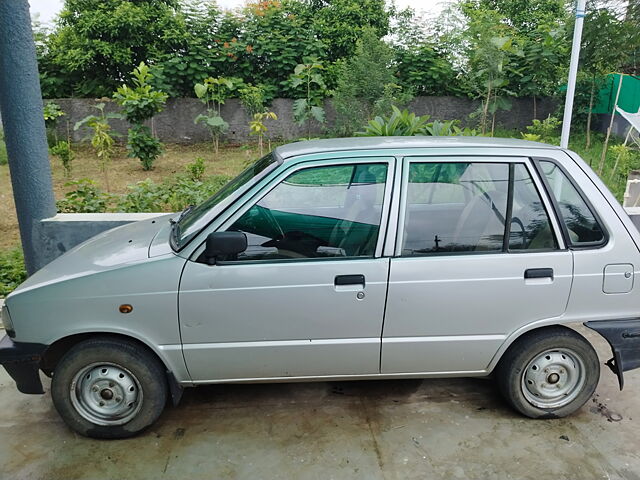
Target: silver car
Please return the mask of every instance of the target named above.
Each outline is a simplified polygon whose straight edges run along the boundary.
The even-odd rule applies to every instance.
[[[23,393],[44,393],[39,372],[52,377],[51,394],[57,411],[73,430],[92,437],[121,438],[138,433],[158,418],[167,402],[178,403],[184,387],[215,383],[494,376],[504,397],[519,412],[533,418],[563,417],[579,409],[592,396],[599,378],[599,360],[591,344],[574,329],[584,324],[607,338],[614,357],[607,363],[623,384],[623,371],[640,366],[640,297],[634,280],[640,264],[640,234],[607,188],[574,152],[526,141],[479,138],[384,138],[314,140],[283,146],[256,162],[204,203],[174,215],[138,222],[100,234],[63,255],[28,279],[8,297],[1,315],[8,334],[0,344],[0,361]]]

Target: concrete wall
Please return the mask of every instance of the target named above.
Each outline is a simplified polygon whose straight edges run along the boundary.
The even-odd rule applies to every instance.
[[[200,124],[194,124],[194,118],[205,111],[204,105],[197,99],[180,98],[168,100],[166,109],[155,117],[150,125],[161,141],[175,143],[196,143],[210,140],[208,130]],[[469,123],[468,115],[477,110],[480,102],[470,98],[444,97],[416,97],[407,108],[419,115],[430,114],[432,119],[443,120],[457,119]],[[80,141],[88,135],[87,129],[73,130],[74,123],[97,111],[92,106],[102,100],[72,98],[70,99],[52,99],[67,114],[58,121],[58,134],[65,139],[69,123],[72,141]],[[275,99],[270,108],[278,117],[277,121],[267,121],[270,138],[289,140],[297,139],[306,135],[305,128],[297,125],[293,119],[292,110],[293,99]],[[249,137],[248,116],[237,99],[229,99],[222,108],[222,116],[231,126],[224,139],[231,141],[245,141]],[[497,124],[509,128],[525,129],[533,120],[533,102],[531,98],[513,99],[513,108],[507,112],[500,112],[497,117]],[[557,104],[553,99],[539,99],[537,103],[537,117],[541,119],[555,112]],[[335,113],[329,100],[326,102],[327,120],[326,129],[330,131],[335,119]],[[126,135],[127,126],[124,121],[112,120],[113,130]],[[108,102],[106,110],[110,112],[118,111],[119,107],[114,102]],[[320,125],[314,124],[313,134],[319,134],[323,131]]]
[[[42,220],[41,224],[44,237],[42,243],[43,261],[36,267],[40,268],[77,245],[100,233],[132,222],[160,216],[167,213],[115,213],[81,214],[58,214],[53,217]]]

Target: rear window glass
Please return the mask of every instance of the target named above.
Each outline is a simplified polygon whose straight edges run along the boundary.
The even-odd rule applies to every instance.
[[[550,161],[540,161],[539,163],[546,178],[550,189],[560,209],[561,220],[566,227],[570,244],[574,246],[583,246],[596,245],[604,242],[605,238],[604,230],[582,196],[562,170],[554,163]]]

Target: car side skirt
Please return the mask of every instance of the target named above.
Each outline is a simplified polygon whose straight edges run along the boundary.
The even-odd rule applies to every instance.
[[[490,373],[486,370],[479,370],[477,371],[426,372],[412,373],[376,374],[353,375],[313,376],[280,377],[223,379],[217,380],[190,381],[180,382],[184,386],[192,386],[210,384],[251,383],[284,383],[307,382],[341,381],[362,380],[381,380],[404,379],[441,378],[487,377]]]

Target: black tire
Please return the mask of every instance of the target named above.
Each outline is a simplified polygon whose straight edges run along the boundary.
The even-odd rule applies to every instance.
[[[165,369],[159,360],[149,351],[132,342],[114,338],[101,337],[80,342],[66,353],[57,365],[54,371],[51,389],[52,400],[57,411],[68,426],[81,435],[96,438],[109,439],[126,438],[137,434],[155,422],[163,411],[166,403],[168,390]],[[112,405],[116,412],[123,412],[119,418],[111,417],[112,411],[105,413]],[[93,417],[102,413],[106,416],[104,420],[91,421]],[[102,372],[110,377],[100,377]],[[95,402],[103,402],[99,408]],[[125,407],[134,409],[128,412]],[[108,378],[115,378],[114,383]],[[106,402],[107,407],[101,406]]]
[[[500,361],[496,370],[496,378],[500,392],[511,406],[520,413],[531,418],[558,418],[567,416],[578,410],[591,398],[598,384],[600,373],[600,366],[597,354],[591,344],[581,335],[568,327],[556,326],[533,331],[525,334],[511,345]],[[555,387],[561,390],[557,394],[551,390]],[[566,387],[568,393],[562,393]]]

